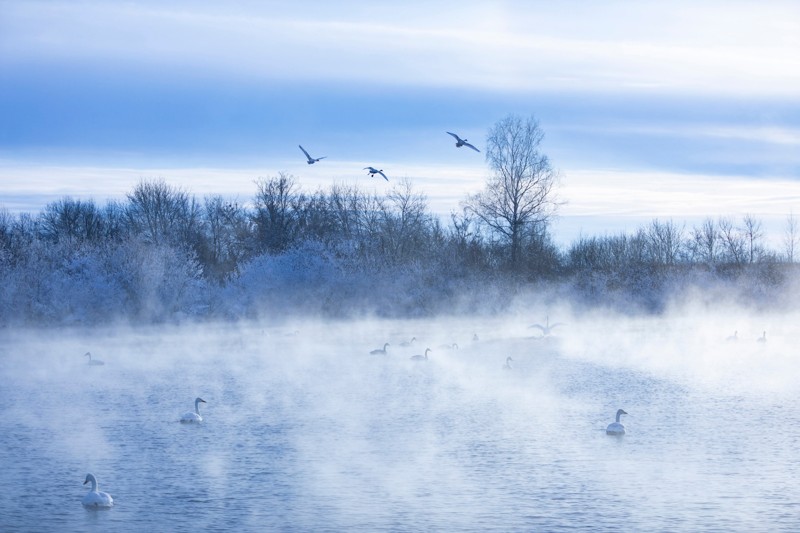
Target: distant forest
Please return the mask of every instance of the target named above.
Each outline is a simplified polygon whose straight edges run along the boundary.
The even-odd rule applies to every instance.
[[[255,181],[255,196],[245,205],[214,195],[199,200],[191,193],[158,180],[140,182],[124,199],[97,206],[93,201],[67,198],[51,203],[38,214],[12,214],[0,207],[0,326],[98,324],[116,322],[157,323],[196,319],[230,319],[308,315],[335,317],[363,316],[420,317],[451,313],[490,313],[526,305],[554,306],[568,303],[580,309],[604,307],[625,312],[659,312],[683,298],[700,298],[707,303],[782,309],[795,307],[797,274],[795,253],[800,231],[794,217],[788,217],[782,250],[767,249],[759,220],[707,219],[697,228],[657,219],[635,231],[619,235],[582,237],[563,250],[552,244],[549,216],[529,221],[513,234],[479,216],[473,198],[465,200],[465,208],[444,220],[429,212],[425,197],[406,180],[395,183],[385,197],[367,193],[354,186],[334,185],[327,190],[304,192],[293,177],[281,174]]]

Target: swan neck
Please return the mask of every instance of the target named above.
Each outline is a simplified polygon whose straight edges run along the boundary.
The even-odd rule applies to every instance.
[[[89,475],[88,477],[91,484],[91,488],[90,491],[92,492],[96,492],[98,487],[98,484],[96,479],[93,475]]]
[[[195,399],[195,412],[198,416],[200,415],[199,410],[199,404],[200,402],[198,398],[196,401]]]
[[[616,423],[620,423],[620,418],[622,414],[621,412],[617,412],[616,417]]]

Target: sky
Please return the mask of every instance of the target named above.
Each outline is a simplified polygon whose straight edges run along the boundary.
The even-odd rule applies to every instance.
[[[255,193],[254,180],[287,172],[308,192],[342,182],[382,194],[404,177],[427,196],[431,211],[444,217],[460,209],[465,197],[482,189],[490,173],[483,156],[488,128],[507,115],[535,116],[546,135],[541,147],[559,173],[558,199],[563,202],[552,228],[556,242],[565,245],[581,235],[601,235],[633,230],[654,218],[692,225],[707,217],[756,215],[776,242],[790,213],[800,214],[800,3],[719,1],[409,2],[325,1],[265,2],[0,0],[0,207],[12,212],[37,212],[49,202],[68,196],[101,202],[123,198],[140,180],[161,178],[200,197],[217,193],[247,203]],[[457,132],[481,149],[481,153],[456,147],[446,131]],[[367,177],[368,164],[384,170],[391,182]],[[308,166],[298,144],[323,161]]]

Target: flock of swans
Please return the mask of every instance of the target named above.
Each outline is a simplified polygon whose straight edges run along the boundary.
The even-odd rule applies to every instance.
[[[465,146],[477,152],[481,151],[465,139],[460,138],[457,134],[450,132],[445,132],[452,136],[456,141],[455,146],[458,148]],[[328,156],[324,156],[315,158],[310,155],[307,150],[302,147],[302,145],[298,145],[298,146],[305,156],[307,164],[311,165],[317,163]],[[377,169],[372,166],[363,167],[363,170],[367,170],[369,176],[373,177],[379,175],[383,177],[388,182],[388,178],[382,169]]]

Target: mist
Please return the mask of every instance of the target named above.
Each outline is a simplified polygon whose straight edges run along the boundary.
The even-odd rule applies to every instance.
[[[0,522],[9,529],[100,530],[118,526],[122,529],[377,530],[521,530],[581,527],[592,529],[793,529],[799,522],[791,510],[798,500],[793,444],[800,438],[794,342],[798,334],[796,314],[754,313],[743,307],[712,308],[687,302],[660,315],[635,315],[532,304],[492,316],[401,319],[225,321],[182,325],[3,330],[0,363],[2,490]],[[85,473],[92,472],[116,504],[107,512],[88,512],[80,507]],[[605,429],[619,407],[626,410],[624,437],[606,436]],[[184,425],[177,421],[200,395],[203,423]],[[532,324],[559,324],[546,336]],[[87,365],[87,350],[104,365]],[[427,361],[410,360],[430,347]],[[369,354],[388,343],[386,356]]]

